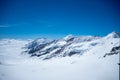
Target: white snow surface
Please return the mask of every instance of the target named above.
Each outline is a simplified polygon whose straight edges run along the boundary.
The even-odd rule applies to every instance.
[[[120,38],[112,38],[112,37],[108,39],[109,38],[104,37],[96,40],[79,44],[73,43],[75,44],[70,47],[75,47],[76,50],[83,49],[89,49],[89,51],[85,51],[87,52],[81,56],[75,55],[74,55],[70,57],[56,57],[49,60],[42,60],[38,58],[34,57],[30,57],[26,55],[21,55],[21,51],[22,52],[24,48],[23,47],[31,41],[25,40],[6,39],[4,39],[0,40],[0,80],[119,80],[119,66],[116,64],[119,63],[119,55],[114,55],[108,56],[104,58],[104,53],[110,52],[111,48],[115,46],[119,46],[119,42]],[[61,43],[57,43],[57,45],[63,45],[66,43],[63,41],[59,42]],[[79,47],[81,45],[85,45],[81,47]],[[77,47],[74,45],[78,45],[79,46]],[[71,49],[69,48],[70,49],[65,49],[67,50]],[[113,44],[110,43],[112,42]],[[92,46],[95,45],[97,46]]]

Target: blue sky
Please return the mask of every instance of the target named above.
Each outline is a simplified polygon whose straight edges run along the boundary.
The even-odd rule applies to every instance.
[[[68,34],[79,35],[96,35],[103,36],[113,31],[117,31],[120,32],[119,28],[120,26],[120,1],[118,0],[0,0],[0,37],[3,38],[33,38],[42,37],[55,38],[59,38],[64,36]]]

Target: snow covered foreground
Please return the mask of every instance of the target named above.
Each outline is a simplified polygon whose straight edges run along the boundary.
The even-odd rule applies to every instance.
[[[102,39],[101,40],[105,41],[104,45],[99,45],[91,50],[85,54],[81,55],[83,56],[74,55],[70,57],[69,56],[63,57],[56,57],[49,60],[42,60],[38,58],[34,57],[31,57],[31,58],[27,55],[21,55],[22,50],[23,52],[23,47],[31,41],[20,40],[10,39],[6,39],[0,40],[0,80],[119,80],[119,67],[117,63],[119,63],[119,54],[115,55],[107,56],[104,58],[104,53],[110,51],[111,47],[114,45],[118,46],[119,39],[109,38],[109,40],[106,41],[106,37]],[[110,46],[111,42],[111,41],[116,43]],[[107,38],[108,39],[108,35]]]

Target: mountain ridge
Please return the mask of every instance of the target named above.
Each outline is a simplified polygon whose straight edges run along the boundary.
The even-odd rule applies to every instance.
[[[46,39],[42,39],[42,41],[44,42],[40,43],[41,41],[37,43],[37,40],[35,40],[27,45],[25,48],[27,50],[23,51],[28,54],[32,57],[34,56],[42,58],[44,61],[44,59],[48,59],[56,57],[63,57],[77,55],[82,55],[88,53],[88,52],[93,50],[94,48],[99,47],[106,46],[107,48],[106,44],[108,44],[108,48],[110,45],[109,51],[108,49],[108,53],[112,48],[113,47],[118,46],[119,44],[119,40],[120,36],[119,33],[115,32],[113,32],[104,37],[92,36],[78,36],[68,35],[65,37],[61,39],[57,39],[55,40],[49,41]],[[102,56],[103,56],[107,53],[105,51]],[[111,40],[112,42],[109,45],[109,43]],[[98,50],[96,49],[96,51],[100,51]],[[41,38],[38,40],[39,41]],[[113,41],[116,40],[115,42]]]

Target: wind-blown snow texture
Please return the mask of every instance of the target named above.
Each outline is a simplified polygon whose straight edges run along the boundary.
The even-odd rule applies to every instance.
[[[62,39],[54,40],[49,40],[45,38],[40,38],[33,41],[31,40],[22,40],[8,39],[4,39],[0,40],[0,80],[119,80],[119,67],[118,62],[119,64],[120,44],[120,34],[115,32],[113,32],[104,37],[90,36],[80,36],[80,37],[69,35]]]

